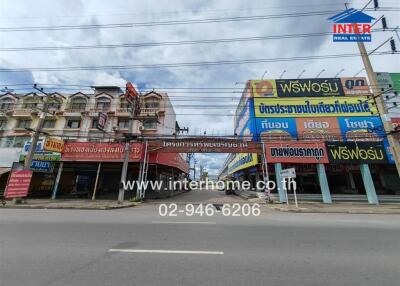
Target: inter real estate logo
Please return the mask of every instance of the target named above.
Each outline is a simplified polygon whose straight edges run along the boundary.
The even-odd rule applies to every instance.
[[[371,21],[375,19],[375,18],[355,9],[351,8],[329,18],[331,20],[334,22],[333,27],[333,42],[371,42]]]

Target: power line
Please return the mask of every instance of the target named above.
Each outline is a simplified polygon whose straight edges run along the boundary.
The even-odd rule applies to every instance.
[[[97,49],[107,49],[122,48],[143,47],[164,46],[187,45],[208,44],[223,43],[241,42],[248,41],[258,41],[284,39],[296,38],[313,37],[318,37],[330,35],[333,35],[333,32],[320,32],[318,33],[311,33],[291,34],[275,35],[269,36],[251,37],[229,38],[208,39],[177,41],[159,42],[129,43],[123,44],[86,45],[64,46],[48,46],[12,47],[0,48],[0,51],[4,52],[19,51],[38,51],[61,50],[74,50]],[[396,29],[389,28],[384,30],[382,29],[375,29],[371,32],[393,31]]]
[[[251,16],[241,16],[233,17],[215,18],[193,19],[182,20],[164,21],[139,22],[123,23],[99,24],[75,25],[35,26],[11,27],[6,27],[0,28],[0,32],[11,32],[32,31],[79,30],[83,29],[85,30],[90,29],[131,28],[138,27],[161,26],[179,25],[198,24],[228,22],[263,20],[271,19],[292,18],[315,16],[329,15],[343,11],[341,10],[331,10],[329,11],[318,11],[294,13],[278,14]],[[378,10],[381,11],[399,11],[399,8],[393,7],[383,7]],[[364,9],[367,10],[376,11],[373,9]]]
[[[42,71],[60,71],[105,70],[120,70],[158,68],[167,68],[186,67],[203,66],[226,65],[248,64],[255,63],[277,62],[296,61],[323,59],[358,57],[361,55],[354,53],[352,54],[335,54],[327,55],[307,56],[303,56],[283,58],[254,59],[234,60],[213,61],[193,62],[170,63],[160,64],[132,65],[122,65],[100,66],[82,66],[60,67],[50,67],[34,68],[36,67],[12,68],[9,69],[5,68],[0,69],[0,72],[6,73],[13,72]],[[388,52],[378,52],[373,54],[373,56],[396,54],[400,54],[399,52],[386,51]]]

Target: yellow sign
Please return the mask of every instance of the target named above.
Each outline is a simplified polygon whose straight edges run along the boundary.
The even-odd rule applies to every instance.
[[[49,138],[46,139],[43,150],[44,149],[46,151],[51,151],[61,153],[63,150],[64,146],[64,142],[63,140],[49,137]]]
[[[364,96],[360,96],[356,97],[332,97],[328,98],[324,97],[302,98],[255,98],[255,111],[256,117],[324,117],[347,116],[369,116],[378,114],[376,106],[372,105],[373,101]]]
[[[275,80],[253,80],[251,81],[252,97],[258,98],[263,97],[277,97],[277,93],[276,84]]]
[[[235,157],[228,165],[228,173],[230,174],[240,170],[245,169],[258,164],[257,154],[255,153],[237,153]]]

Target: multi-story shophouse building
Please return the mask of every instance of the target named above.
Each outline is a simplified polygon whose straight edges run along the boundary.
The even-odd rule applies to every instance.
[[[93,86],[94,93],[77,92],[73,94],[53,93],[47,101],[48,112],[44,122],[42,140],[49,136],[63,139],[65,143],[64,153],[60,154],[47,154],[47,159],[54,160],[54,169],[50,172],[35,172],[31,184],[29,195],[37,197],[50,197],[55,187],[55,179],[57,172],[61,172],[60,182],[58,186],[57,196],[76,197],[90,197],[94,191],[95,179],[99,173],[96,189],[96,197],[116,198],[119,189],[122,163],[124,134],[135,134],[140,137],[153,136],[168,136],[180,133],[174,109],[167,94],[151,91],[140,96],[140,114],[135,114],[139,119],[133,121],[132,130],[128,130],[131,111],[122,91],[118,86]],[[0,95],[0,171],[2,175],[0,179],[0,190],[5,188],[7,177],[13,162],[22,161],[33,130],[37,127],[39,117],[43,108],[43,97],[33,92],[25,94],[4,93]],[[148,160],[148,178],[166,180],[179,177],[188,172],[188,167],[181,154],[164,154],[150,153]],[[137,153],[131,154],[128,172],[128,179],[137,179],[144,151],[133,148]],[[108,119],[103,132],[97,128],[99,112],[107,114]],[[148,195],[158,195],[149,191]],[[40,153],[40,145],[37,152]]]

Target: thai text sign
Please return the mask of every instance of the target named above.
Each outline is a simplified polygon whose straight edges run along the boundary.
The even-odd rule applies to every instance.
[[[326,146],[330,163],[348,163],[361,164],[365,163],[367,164],[374,163],[386,163],[387,160],[384,147],[382,142],[367,142],[358,141],[354,142],[326,142]]]
[[[296,122],[294,118],[256,118],[256,129],[259,134],[262,141],[271,140],[297,139]]]
[[[245,141],[233,139],[223,139],[217,138],[208,137],[204,138],[197,138],[169,139],[149,141],[149,151],[152,152],[175,153],[260,153],[260,146],[258,143],[250,141]]]
[[[108,162],[119,162],[123,161],[125,144],[123,143],[103,143],[81,142],[66,142],[62,156],[62,161],[85,161]],[[130,152],[129,161],[139,161],[142,156],[142,143],[130,143]]]
[[[32,162],[30,168],[33,171],[39,172],[43,172],[52,173],[54,169],[54,162],[46,161],[42,161],[32,160]]]
[[[64,142],[63,140],[50,137],[46,139],[44,146],[44,150],[48,151],[52,151],[56,152],[61,153],[64,147]]]
[[[31,180],[33,173],[32,171],[28,170],[12,170],[10,176],[6,189],[4,194],[5,198],[26,197],[28,193]]]
[[[33,156],[33,160],[40,161],[60,161],[61,157],[61,154],[59,153],[43,151],[41,152],[35,152]],[[26,155],[20,155],[19,161],[25,161]]]
[[[238,153],[234,158],[228,165],[228,173],[230,174],[239,170],[245,169],[249,167],[254,166],[258,164],[257,154],[253,153]]]
[[[339,78],[317,78],[313,79],[286,79],[276,80],[276,92],[279,97],[311,97],[340,96],[344,96],[344,92]]]
[[[310,118],[296,118],[297,131],[300,139],[307,140],[336,140],[341,138],[339,125],[336,117],[312,117]]]
[[[346,95],[369,95],[371,94],[367,80],[365,77],[348,77],[346,78],[341,78],[341,81],[345,96]]]
[[[324,117],[347,116],[371,116],[371,114],[377,114],[377,109],[367,97],[345,97],[341,98],[306,98],[302,99],[298,98],[294,99],[292,98],[283,99],[263,98],[255,98],[255,111],[256,117]]]
[[[265,149],[267,161],[269,163],[328,163],[328,158],[325,146],[323,142],[300,142],[302,143],[294,142],[272,142],[268,143],[265,143]]]

